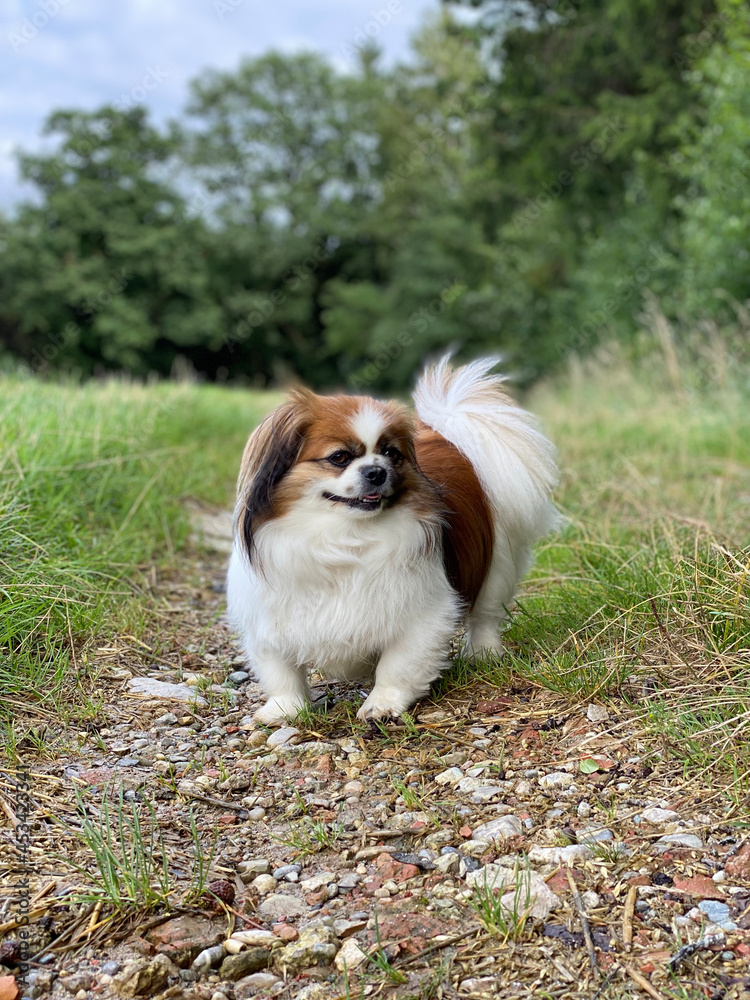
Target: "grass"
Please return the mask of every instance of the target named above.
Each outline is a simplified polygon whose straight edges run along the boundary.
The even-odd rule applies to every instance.
[[[232,490],[238,458],[249,428],[273,405],[273,397],[183,384],[143,386],[116,381],[79,386],[0,377],[0,703],[0,736],[10,751],[35,728],[27,723],[20,737],[13,724],[33,704],[39,719],[53,716],[64,722],[95,717],[96,642],[121,632],[137,635],[142,628],[145,607],[143,575],[154,563],[170,561],[189,533],[182,501],[187,497],[226,504]]]
[[[107,902],[119,910],[133,907],[146,910],[168,904],[178,889],[169,869],[167,850],[153,804],[147,801],[142,807],[134,802],[125,803],[121,787],[118,796],[112,800],[105,795],[96,822],[87,816],[81,797],[77,796],[78,810],[85,815],[78,837],[87,848],[96,868],[96,872],[65,859],[59,859],[70,865],[92,884],[91,898]],[[184,894],[185,900],[197,900],[204,893],[216,848],[216,837],[208,855],[203,847],[191,809],[190,822],[194,860],[191,881]]]
[[[589,362],[572,364],[570,373],[536,389],[528,401],[560,448],[563,478],[557,499],[568,520],[562,533],[542,543],[507,638],[507,655],[480,666],[481,679],[502,688],[519,679],[550,688],[575,701],[609,699],[634,709],[661,752],[677,757],[691,773],[711,768],[729,774],[737,792],[750,778],[750,419],[750,372],[740,365],[716,366],[711,348],[695,333],[685,346],[659,340],[646,336],[630,356],[611,346]],[[141,635],[149,604],[143,575],[155,564],[170,564],[188,534],[184,500],[228,504],[246,432],[277,398],[215,387],[177,384],[145,387],[122,382],[76,386],[12,377],[0,381],[0,718],[8,754],[43,749],[51,717],[65,723],[96,716],[96,645],[118,634]],[[363,732],[348,701],[327,712],[310,713],[305,725],[315,732]],[[477,668],[459,658],[434,689],[437,697],[476,682]],[[404,739],[416,728],[406,719]],[[389,726],[383,740],[397,738]]]
[[[498,889],[488,883],[486,872],[484,882],[475,884],[472,894],[468,902],[487,930],[504,944],[509,941],[518,942],[523,938],[531,907],[531,883],[529,867],[524,867],[517,861],[514,867],[513,879],[511,884]],[[513,898],[509,905],[502,902],[503,896],[512,892]]]
[[[321,820],[313,820],[305,816],[300,823],[291,825],[287,836],[274,838],[279,842],[286,845],[294,850],[296,858],[306,857],[324,850],[333,848],[338,841],[343,828],[337,823],[326,823]]]

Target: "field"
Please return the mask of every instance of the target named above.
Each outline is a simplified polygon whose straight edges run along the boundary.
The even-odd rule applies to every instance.
[[[503,661],[470,667],[460,659],[403,727],[384,727],[375,738],[352,718],[357,691],[336,691],[336,704],[297,723],[307,741],[357,740],[361,759],[340,770],[353,782],[377,761],[389,760],[393,806],[429,816],[428,830],[465,828],[469,814],[430,784],[451,749],[477,747],[465,727],[482,729],[479,766],[507,781],[516,756],[528,767],[583,759],[569,741],[586,732],[586,706],[600,707],[609,721],[587,758],[596,780],[613,767],[625,785],[637,765],[640,800],[680,800],[690,831],[721,827],[737,849],[750,818],[750,389],[741,372],[689,363],[662,337],[632,361],[612,348],[535,391],[527,400],[559,447],[563,477],[558,500],[567,522],[560,534],[543,542],[519,602]],[[188,801],[203,812],[180,813],[193,832],[192,869],[167,878],[169,889],[148,875],[118,902],[103,876],[94,820],[75,823],[85,798],[101,825],[103,785],[88,774],[66,789],[61,769],[93,761],[112,778],[111,739],[153,724],[157,707],[122,696],[126,679],[162,669],[165,680],[191,679],[227,733],[242,733],[241,716],[220,686],[239,662],[221,620],[222,556],[195,537],[195,514],[229,508],[239,456],[249,429],[280,397],[187,383],[144,386],[116,381],[78,386],[9,377],[0,381],[0,722],[7,778],[25,766],[52,783],[38,808],[62,830],[53,850],[76,858],[78,890],[89,893],[88,911],[49,894],[60,927],[99,906],[85,942],[102,947],[98,919],[113,941],[123,940],[148,910],[195,898],[197,858],[214,858],[213,876],[233,870],[231,825],[223,834],[207,802],[232,798],[226,760],[158,769],[144,821],[165,832],[171,823],[160,810]],[[468,967],[459,947],[444,969],[444,990],[457,988],[467,968],[486,968],[483,940],[503,941],[492,975],[525,982],[516,995],[593,996],[598,980],[587,976],[585,954],[559,959],[580,987],[563,977],[541,988],[513,949],[514,940],[528,940],[528,927],[500,928],[491,890],[485,901],[472,899],[479,934]],[[263,850],[319,861],[337,853],[350,836],[327,809],[317,818],[293,759],[287,762],[300,805],[262,806],[267,833],[250,830],[250,859]],[[601,984],[603,997],[628,996],[646,967],[662,996],[703,996],[716,966],[693,964],[680,984],[657,963],[631,966],[623,959]],[[420,963],[380,948],[353,990],[391,988],[406,996],[439,996],[442,979],[413,981]],[[630,863],[600,853],[592,886],[602,898]],[[622,802],[613,794],[594,809],[627,842]],[[76,881],[63,863],[50,861],[44,874],[58,886]],[[266,738],[248,735],[247,759],[255,761]],[[704,871],[697,857],[677,860],[692,878]],[[550,843],[571,843],[570,823],[561,822]],[[126,822],[118,837],[132,846],[137,838]],[[447,891],[440,917],[456,917]],[[573,873],[582,887],[592,873],[582,866]],[[247,765],[234,736],[235,767]],[[204,771],[203,798],[191,783]],[[169,837],[150,852],[170,854]],[[14,795],[5,789],[6,815]],[[569,930],[579,919],[571,905]]]

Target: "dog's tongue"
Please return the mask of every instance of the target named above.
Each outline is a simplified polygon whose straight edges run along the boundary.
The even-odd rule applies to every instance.
[[[372,501],[381,499],[380,498],[380,494],[372,494],[368,495],[364,495],[363,498],[365,500]]]

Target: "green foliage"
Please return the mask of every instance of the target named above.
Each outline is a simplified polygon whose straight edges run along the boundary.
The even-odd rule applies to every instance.
[[[527,0],[464,0],[479,13],[469,23],[444,11],[424,22],[405,64],[384,67],[374,50],[364,50],[353,72],[343,73],[315,53],[271,54],[243,61],[235,71],[206,72],[193,83],[186,113],[164,130],[150,124],[144,109],[56,112],[45,129],[58,143],[49,153],[20,156],[21,176],[36,187],[37,198],[0,223],[0,343],[34,368],[167,374],[184,362],[213,379],[237,379],[259,386],[299,378],[316,386],[402,392],[425,356],[453,348],[466,356],[500,352],[523,384],[610,339],[635,340],[641,311],[657,302],[683,328],[741,313],[750,292],[748,213],[750,166],[750,15],[742,0]]]

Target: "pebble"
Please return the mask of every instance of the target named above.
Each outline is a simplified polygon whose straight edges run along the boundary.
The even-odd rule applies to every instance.
[[[504,786],[494,785],[483,785],[475,790],[471,797],[472,803],[481,804],[490,801],[505,793]]]
[[[609,714],[608,710],[605,706],[597,705],[592,703],[588,705],[586,716],[588,720],[593,723],[598,723],[606,721],[609,719]]]
[[[660,850],[667,850],[671,847],[682,847],[696,849],[700,849],[703,845],[701,840],[695,834],[681,833],[674,833],[662,836],[656,842],[655,846]]]
[[[275,985],[282,981],[275,974],[264,972],[258,972],[244,977],[234,983],[235,996],[238,998],[248,995],[253,995],[257,993],[264,993],[272,989]]]
[[[678,821],[680,818],[679,814],[671,810],[653,807],[642,810],[640,814],[643,820],[652,825],[661,825],[666,823]]]
[[[730,919],[730,913],[729,906],[725,903],[714,900],[703,900],[698,903],[697,909],[703,913],[710,921],[725,931],[733,931],[737,929],[737,924]]]
[[[348,938],[336,955],[334,962],[337,969],[342,972],[345,970],[354,970],[364,963],[367,959],[365,952],[363,952],[354,938]]]
[[[266,895],[273,892],[277,887],[277,880],[271,875],[263,874],[254,878],[251,883],[252,887],[261,895]]]
[[[504,839],[522,834],[523,828],[521,820],[513,814],[508,814],[481,825],[473,830],[472,837],[473,841],[485,841],[491,843],[499,839]],[[466,849],[466,843],[463,848]]]
[[[578,844],[583,844],[590,845],[602,842],[614,841],[614,834],[611,830],[604,828],[589,827],[577,831],[576,836]]]
[[[528,855],[529,860],[541,863],[558,865],[587,860],[594,856],[592,849],[584,844],[578,844],[562,847],[542,847],[535,845],[530,848]]]
[[[466,877],[467,885],[492,888],[501,891],[505,885],[517,886],[520,878],[521,882],[521,893],[525,901],[528,886],[529,915],[540,920],[546,920],[552,911],[560,905],[559,897],[548,887],[543,877],[537,872],[530,870],[520,870],[516,867],[512,868],[490,863],[478,871],[468,873]],[[501,905],[511,913],[518,908],[518,894],[513,890],[501,896]]]
[[[248,859],[239,863],[238,867],[238,871],[241,876],[246,875],[258,876],[257,875],[269,874],[271,870],[271,866],[269,861],[265,859]]]
[[[196,689],[185,684],[179,684],[161,681],[150,677],[132,677],[128,682],[128,686],[131,692],[159,699],[189,703],[194,702],[202,707],[206,705],[206,699],[196,693]]]
[[[259,821],[265,818],[266,814],[266,810],[261,807],[255,807],[250,809],[248,813],[248,818],[253,821]]]
[[[284,880],[293,882],[297,881],[302,870],[302,866],[299,864],[286,864],[272,871],[273,879],[280,880]]]
[[[277,920],[283,917],[292,917],[301,916],[307,913],[309,909],[307,904],[295,896],[277,893],[269,895],[261,902],[258,911],[261,918],[266,921]]]
[[[442,785],[456,784],[464,778],[462,771],[457,767],[451,767],[441,772],[434,777],[437,784]]]
[[[227,679],[229,682],[236,686],[242,685],[246,683],[250,680],[250,675],[247,671],[238,670],[230,673]]]
[[[540,787],[546,790],[551,790],[568,788],[574,784],[574,776],[566,772],[553,772],[539,778],[539,783]]]
[[[222,960],[225,954],[223,945],[220,944],[203,950],[196,957],[191,965],[191,969],[199,974],[203,974]]]
[[[268,948],[278,944],[278,939],[271,931],[258,929],[249,929],[247,930],[237,931],[232,934],[232,939],[238,941],[247,946],[264,947]]]
[[[274,731],[266,740],[266,745],[271,748],[283,746],[288,743],[299,734],[299,729],[292,727],[283,727]]]
[[[591,807],[588,801],[582,800],[577,807],[577,815],[581,818],[588,818],[591,813]]]

